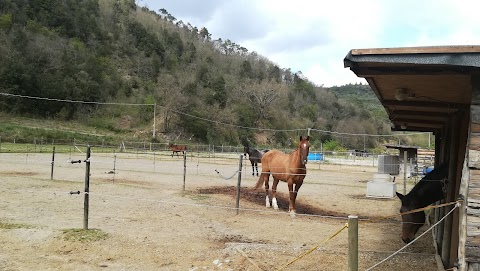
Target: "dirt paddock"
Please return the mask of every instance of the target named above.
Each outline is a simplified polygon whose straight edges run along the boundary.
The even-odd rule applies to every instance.
[[[358,215],[361,219],[359,223],[359,270],[366,270],[387,257],[402,247],[399,218],[373,222],[368,220],[398,213],[400,202],[396,199],[374,199],[365,197],[367,183],[378,169],[372,166],[346,166],[309,163],[307,175],[297,197],[297,216],[292,219],[288,214],[287,185],[280,182],[278,189],[279,211],[265,208],[264,190],[252,190],[257,178],[252,176],[249,161],[243,161],[241,186],[240,211],[235,210],[238,162],[238,156],[224,157],[188,157],[185,166],[182,158],[167,155],[111,154],[98,154],[93,152],[91,159],[88,227],[108,234],[102,239],[85,242],[66,239],[64,229],[83,229],[84,201],[85,163],[71,164],[70,160],[85,160],[85,154],[56,154],[53,179],[50,179],[52,154],[0,154],[0,270],[277,270],[316,246],[315,250],[281,270],[347,270],[347,230],[341,231],[335,238],[325,241],[346,224],[348,215]],[[372,270],[438,270],[431,236],[429,232],[417,242]],[[81,194],[69,194],[78,190]]]

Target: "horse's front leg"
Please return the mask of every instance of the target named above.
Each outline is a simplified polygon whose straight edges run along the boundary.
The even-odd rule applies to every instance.
[[[296,198],[298,194],[298,192],[303,183],[303,180],[298,181],[297,179],[297,183],[294,184],[293,181],[288,183],[289,190],[290,202],[289,212],[292,218],[295,217],[296,213],[295,206]]]
[[[259,176],[258,169],[258,163],[255,163],[256,175]]]
[[[251,163],[252,167],[252,176],[255,176],[255,166],[253,162]]]
[[[298,185],[295,185],[295,190],[294,188],[294,184],[292,180],[289,180],[288,182],[289,196],[289,212],[291,217],[293,218],[296,216],[295,203],[296,198],[299,187]]]
[[[272,205],[275,210],[277,210],[279,209],[276,198],[276,192],[277,186],[279,182],[279,180],[275,178],[274,179],[272,186]]]

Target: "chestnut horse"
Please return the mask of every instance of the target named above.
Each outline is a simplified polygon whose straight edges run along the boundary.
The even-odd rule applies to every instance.
[[[403,195],[397,192],[396,194],[401,201],[400,213],[402,213],[425,207],[437,201],[444,199],[447,185],[448,171],[448,164],[444,164],[435,168],[418,182],[407,195]],[[401,237],[404,242],[407,243],[411,242],[414,238],[418,230],[422,227],[425,222],[425,211],[420,211],[414,213],[402,215],[402,233]]]
[[[310,144],[308,135],[306,138],[300,136],[300,141],[296,150],[292,151],[290,154],[286,154],[278,150],[272,150],[264,154],[261,160],[262,166],[262,172],[255,186],[256,189],[261,187],[263,182],[265,184],[266,200],[266,207],[273,207],[274,209],[278,209],[276,197],[276,189],[279,181],[281,180],[287,182],[289,191],[289,213],[293,218],[295,215],[295,202],[298,191],[302,185],[306,174],[306,167]],[[270,173],[273,177],[272,194],[272,200],[270,205],[269,196],[269,181]]]
[[[169,148],[172,152],[172,156],[171,154],[172,158],[174,154],[177,154],[177,158],[178,157],[178,153],[181,152],[182,152],[183,155],[187,149],[187,147],[182,145],[176,145],[171,143],[169,144]]]

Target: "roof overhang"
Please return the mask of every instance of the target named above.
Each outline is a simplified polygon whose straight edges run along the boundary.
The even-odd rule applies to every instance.
[[[472,75],[480,75],[480,46],[437,46],[431,47],[380,48],[376,49],[352,49],[344,59],[344,67],[349,67],[357,76],[365,78],[386,110],[392,124],[392,130],[407,131],[438,132],[445,128],[451,115],[460,109],[470,105],[472,93]]]

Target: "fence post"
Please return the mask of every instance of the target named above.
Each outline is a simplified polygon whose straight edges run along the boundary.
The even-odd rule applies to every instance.
[[[354,215],[349,215],[348,218],[348,239],[349,245],[348,252],[349,250],[348,257],[348,271],[358,271],[358,216]]]
[[[186,157],[187,151],[185,151],[183,155],[184,161],[184,167],[183,182],[183,191],[185,191],[185,187],[186,175]]]
[[[86,167],[85,177],[84,204],[84,214],[83,229],[86,230],[88,229],[88,223],[89,203],[89,191],[90,171],[90,146],[87,146],[86,161],[85,159]]]
[[[240,193],[241,178],[242,168],[243,160],[243,156],[244,155],[240,154],[239,161],[239,167],[238,176],[237,187],[236,204],[236,213],[238,216],[239,212],[239,209]]]
[[[113,181],[112,181],[114,184],[116,172],[116,156],[117,158],[116,153],[114,150],[114,163],[113,172],[114,176],[113,177]]]
[[[55,146],[53,146],[52,158],[51,165],[51,180],[53,180],[54,165],[55,155]]]

